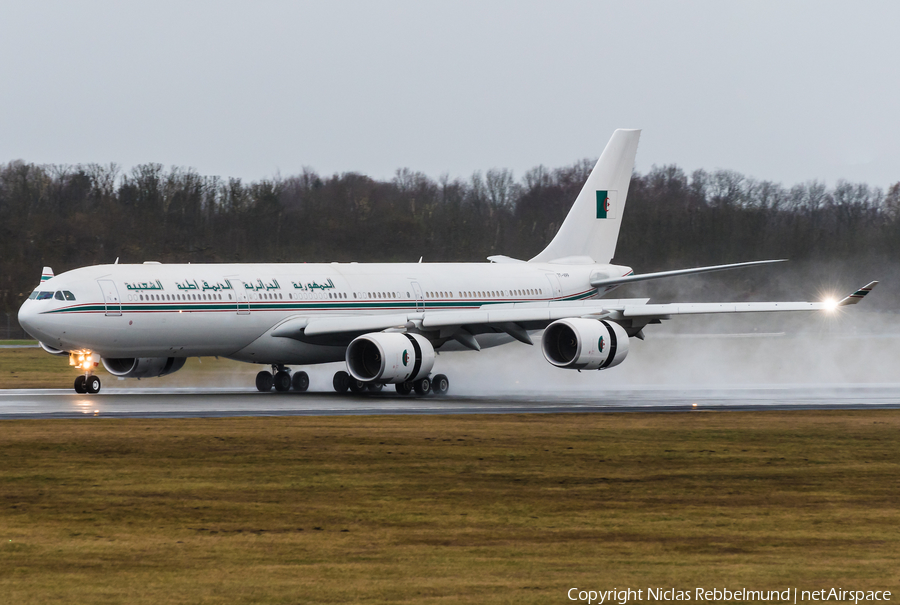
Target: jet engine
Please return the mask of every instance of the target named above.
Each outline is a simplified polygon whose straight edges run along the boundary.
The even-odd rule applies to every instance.
[[[626,357],[629,347],[629,339],[625,330],[615,322],[582,318],[571,318],[554,321],[545,330],[542,337],[542,351],[548,362],[560,368],[573,369],[606,369],[620,364]]]
[[[364,382],[399,383],[418,380],[428,376],[435,362],[435,352],[430,342],[421,335],[395,332],[380,332],[361,335],[352,341],[346,350],[346,362],[349,373],[356,379]]]
[[[39,345],[44,351],[53,355],[61,356],[65,355],[69,355],[69,352],[53,348],[39,341]]]
[[[107,371],[111,374],[118,377],[139,378],[157,377],[170,374],[180,369],[184,366],[186,358],[180,357],[159,357],[157,358],[103,358],[102,362]]]

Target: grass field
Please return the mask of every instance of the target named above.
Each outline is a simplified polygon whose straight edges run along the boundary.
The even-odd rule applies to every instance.
[[[79,372],[70,366],[68,356],[53,356],[39,348],[0,348],[0,389],[27,388],[71,388]],[[198,384],[215,384],[232,380],[236,380],[235,376],[245,376],[240,383],[242,386],[253,385],[255,373],[263,367],[224,359],[206,358],[201,361],[196,358],[188,358],[184,368],[177,373],[166,377],[163,385],[158,381],[140,383],[133,379],[117,383],[116,378],[108,374],[101,364],[95,372],[102,379],[104,387],[117,386],[194,386]]]
[[[0,592],[5,603],[91,602],[108,603],[565,603],[567,588],[717,587],[767,589],[832,587],[900,590],[900,452],[897,447],[900,412],[814,412],[392,417],[0,421]]]

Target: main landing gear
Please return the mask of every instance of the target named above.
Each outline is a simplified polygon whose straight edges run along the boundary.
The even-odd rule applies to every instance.
[[[298,392],[305,392],[309,386],[309,377],[307,373],[302,371],[293,372],[288,368],[282,365],[273,365],[271,371],[260,371],[256,377],[256,387],[261,392],[268,392],[272,390],[279,392],[287,392],[291,390]],[[397,394],[405,396],[415,393],[416,396],[445,395],[449,389],[449,379],[442,373],[437,375],[394,385]],[[380,383],[358,381],[343,370],[335,373],[333,379],[333,388],[338,393],[345,393],[349,391],[356,395],[381,392],[385,385]],[[97,388],[99,391],[99,379]],[[76,380],[76,390],[78,385]]]
[[[439,374],[431,378],[426,377],[419,380],[394,384],[395,389],[398,395],[407,396],[414,392],[418,396],[424,396],[432,394],[440,396],[445,395],[449,389],[449,380],[446,375]],[[368,392],[378,392],[382,390],[384,385],[380,383],[368,383],[354,379],[345,371],[340,371],[334,374],[333,383],[334,390],[339,393],[346,393],[348,390],[354,394],[362,394]]]
[[[292,389],[299,392],[303,392],[307,390],[309,386],[309,377],[306,372],[300,371],[292,373],[290,369],[282,365],[272,365],[272,372],[266,371],[259,372],[256,377],[256,388],[261,392],[266,392],[271,391],[273,387],[277,392],[286,392]]]

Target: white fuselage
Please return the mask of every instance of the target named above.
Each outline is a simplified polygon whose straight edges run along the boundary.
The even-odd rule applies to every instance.
[[[304,264],[184,264],[101,265],[71,270],[42,283],[35,292],[70,293],[61,299],[36,296],[23,304],[19,315],[21,324],[45,345],[64,351],[91,351],[105,358],[219,356],[255,363],[312,364],[342,360],[346,346],[271,337],[268,333],[289,317],[330,317],[470,309],[491,305],[517,305],[579,300],[597,297],[597,290],[589,285],[591,274],[624,275],[631,269],[614,265],[583,264],[567,265],[516,262],[512,263]],[[483,347],[510,340],[506,337],[494,342],[482,335]]]

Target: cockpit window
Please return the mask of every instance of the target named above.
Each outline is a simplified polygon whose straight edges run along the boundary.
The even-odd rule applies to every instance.
[[[58,300],[64,300],[64,297],[62,292],[61,291],[57,291],[54,296],[55,299]]]
[[[68,301],[75,301],[76,299],[73,293],[69,291],[63,291],[64,298]]]
[[[44,300],[53,298],[54,292],[43,291],[38,293],[37,300]]]
[[[33,291],[29,297],[28,296],[28,300],[35,300],[39,293],[37,292],[39,291]]]

